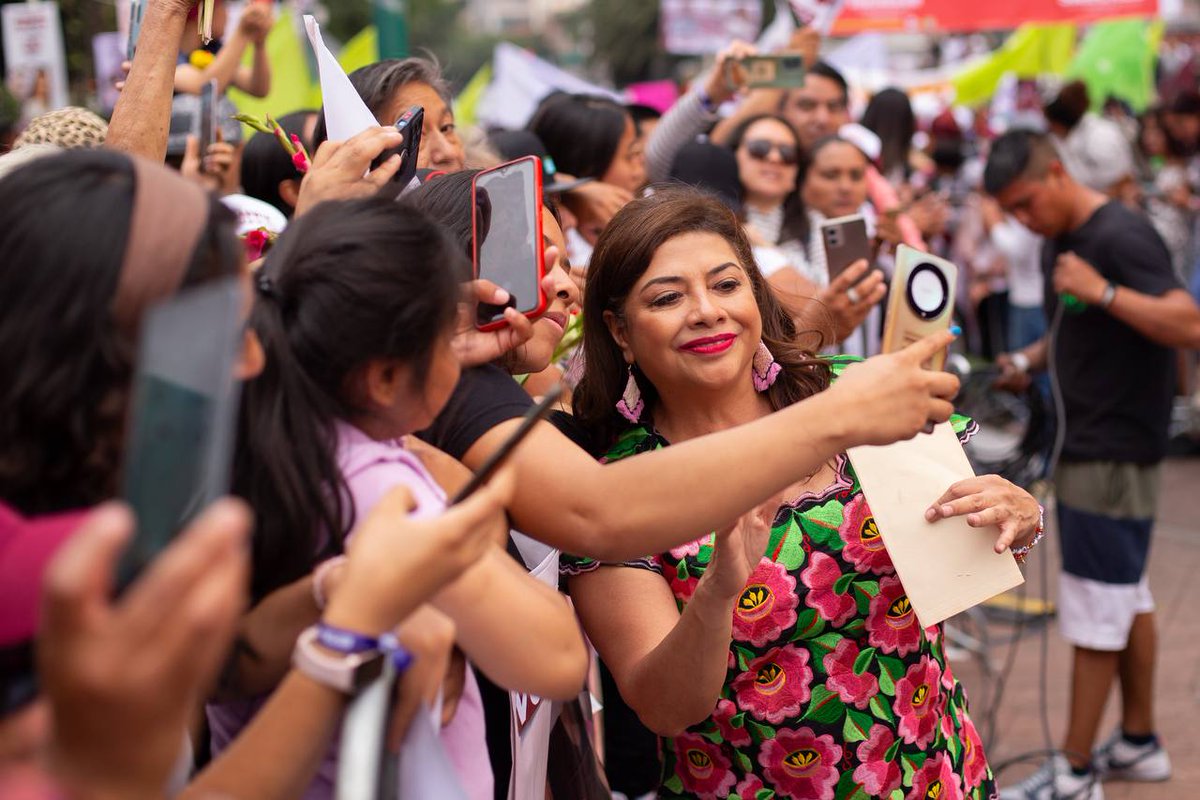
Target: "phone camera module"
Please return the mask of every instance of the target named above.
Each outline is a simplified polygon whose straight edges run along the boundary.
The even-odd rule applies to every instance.
[[[932,320],[942,315],[950,301],[948,281],[939,268],[933,264],[926,262],[917,265],[910,274],[906,288],[906,296],[911,308],[922,320]]]

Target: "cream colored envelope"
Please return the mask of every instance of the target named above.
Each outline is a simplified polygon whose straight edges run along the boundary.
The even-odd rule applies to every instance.
[[[911,440],[880,447],[857,447],[847,451],[892,561],[918,619],[923,626],[933,625],[1023,583],[1024,579],[1011,553],[996,554],[992,548],[999,532],[996,526],[979,529],[969,527],[964,516],[927,522],[923,513],[952,483],[975,476],[961,444],[949,423],[942,423],[930,434],[920,434]]]

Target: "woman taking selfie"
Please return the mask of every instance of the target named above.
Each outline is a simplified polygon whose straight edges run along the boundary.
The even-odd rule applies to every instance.
[[[564,574],[585,630],[641,720],[662,737],[663,768],[660,798],[752,797],[765,788],[782,797],[833,797],[855,784],[871,797],[889,797],[897,788],[916,796],[990,798],[994,787],[963,693],[946,665],[940,626],[920,629],[844,451],[814,464],[811,473],[729,527],[680,547],[620,564],[564,556]],[[796,346],[793,322],[774,299],[754,265],[748,241],[733,215],[713,199],[688,191],[669,191],[633,203],[616,218],[596,247],[585,301],[587,371],[576,393],[575,414],[580,424],[609,445],[604,460],[637,462],[641,454],[760,419],[797,402],[814,402],[856,375],[846,359],[820,360]],[[1000,524],[997,550],[1027,546],[1039,524],[1039,507],[1030,495],[994,475],[950,486],[926,518],[966,514],[972,526]],[[842,404],[828,408],[828,425],[851,416],[881,426],[905,407],[897,401],[868,408]],[[950,342],[949,335],[924,340],[899,356],[919,360]],[[974,425],[957,417],[955,427],[965,439]],[[711,475],[715,484],[732,479],[731,471]]]

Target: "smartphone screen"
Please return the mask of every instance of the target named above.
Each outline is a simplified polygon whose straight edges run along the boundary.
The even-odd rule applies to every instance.
[[[871,261],[871,250],[865,220],[861,215],[852,215],[828,220],[821,224],[821,238],[826,257],[829,281],[833,280],[855,262],[859,260]]]
[[[473,256],[476,278],[488,280],[506,290],[510,296],[510,306],[531,318],[545,311],[546,298],[540,285],[544,272],[544,248],[542,236],[541,162],[531,155],[480,173],[473,180]],[[486,330],[503,325],[503,308],[480,304],[477,322],[478,328]]]
[[[200,99],[199,141],[199,153],[202,163],[209,147],[214,141],[218,124],[216,119],[217,111],[217,80],[213,79],[208,82],[201,88]]]
[[[123,555],[118,580],[123,587],[169,543],[170,539],[207,505],[228,492],[238,393],[234,375],[242,339],[241,312],[245,299],[237,277],[219,280],[185,291],[150,310],[144,319],[138,361],[133,383],[132,402],[122,492],[136,514],[137,526],[135,537]]]
[[[397,120],[394,126],[401,134],[403,138],[400,145],[382,152],[370,166],[373,171],[394,155],[401,156],[401,165],[391,181],[381,190],[381,194],[386,193],[398,197],[409,185],[416,173],[424,121],[424,111],[422,106],[412,106]]]
[[[896,266],[890,289],[881,352],[888,353],[901,349],[924,337],[949,328],[953,318],[958,268],[953,263],[901,244],[897,249]],[[945,363],[946,353],[942,351],[925,364],[925,368],[941,370]]]
[[[806,70],[803,56],[798,53],[778,53],[780,54],[748,56],[738,61],[747,73],[747,87],[752,88],[796,88],[804,85]]]

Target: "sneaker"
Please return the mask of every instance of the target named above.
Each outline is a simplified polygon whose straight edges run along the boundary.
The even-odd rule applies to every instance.
[[[1151,743],[1140,745],[1130,743],[1119,728],[1093,753],[1093,768],[1102,780],[1112,780],[1142,782],[1159,782],[1169,780],[1172,773],[1170,758],[1157,737]]]
[[[1019,784],[1000,790],[1000,800],[1103,800],[1104,795],[1100,780],[1093,771],[1078,777],[1072,772],[1066,759],[1060,755],[1056,755],[1044,762],[1041,768]]]

